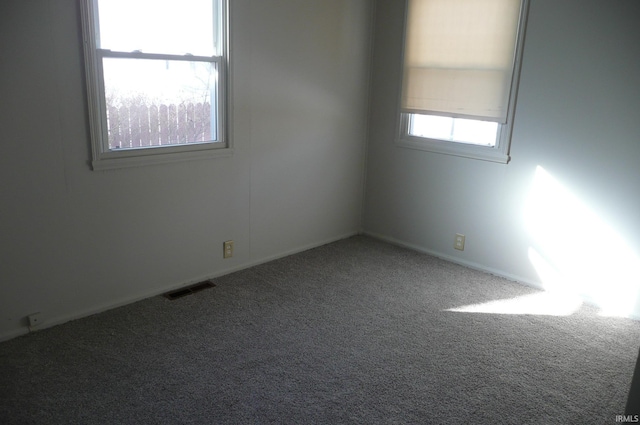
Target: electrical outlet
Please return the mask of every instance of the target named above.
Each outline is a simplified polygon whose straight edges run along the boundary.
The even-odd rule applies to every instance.
[[[228,240],[230,241],[225,241],[223,245],[223,258],[229,258],[233,257],[234,243],[232,240]]]
[[[465,235],[457,233],[455,236],[454,248],[458,250],[462,251],[464,250],[465,240]]]
[[[41,322],[41,313],[37,312],[39,313],[34,313],[28,316],[27,317],[29,325],[29,328],[32,329],[38,326]]]

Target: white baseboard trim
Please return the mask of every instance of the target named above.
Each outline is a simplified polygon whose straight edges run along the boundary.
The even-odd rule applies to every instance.
[[[364,231],[362,234],[394,245],[436,257],[457,264],[476,270],[504,278],[517,283],[540,290],[545,290],[541,282],[532,280],[497,269],[491,268],[478,263],[468,261],[441,253],[436,251],[430,250],[414,244],[408,243],[398,239],[373,232]],[[594,300],[583,297],[583,303],[596,308],[600,307]],[[640,312],[633,312],[623,317],[640,321]]]
[[[410,249],[418,252],[436,257],[457,264],[476,270],[491,274],[497,276],[538,289],[543,289],[542,283],[538,282],[497,269],[485,266],[481,264],[469,261],[424,248],[420,246],[402,241],[397,239],[373,232],[364,231],[363,234],[382,241],[398,246]]]
[[[344,239],[357,235],[360,231],[354,231],[305,245],[277,254],[256,260],[247,262],[209,274],[159,288],[123,298],[114,302],[110,302],[74,312],[53,317],[47,317],[37,329],[30,331],[28,327],[24,326],[6,331],[0,335],[0,342],[6,341],[32,332],[36,332],[72,321],[87,317],[160,295],[175,290],[200,282],[216,278],[278,259],[302,252]]]
[[[6,341],[28,334],[29,332],[28,328],[27,328],[19,327],[21,328],[11,330],[4,333],[0,335],[0,343]]]

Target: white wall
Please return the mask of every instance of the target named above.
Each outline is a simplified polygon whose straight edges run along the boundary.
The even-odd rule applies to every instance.
[[[0,164],[2,211],[0,223],[0,340],[27,332],[26,315],[40,311],[44,327],[106,309],[355,233],[360,229],[369,68],[371,5],[368,0],[232,0],[233,134],[235,153],[232,157],[101,172],[91,171],[79,13],[77,0],[8,0],[0,3],[0,138],[3,149]],[[235,239],[235,258],[222,260],[222,241]]]
[[[640,40],[640,2],[629,0],[532,0],[531,5],[511,152],[512,161],[505,165],[395,147],[403,10],[403,1],[378,0],[375,27],[370,135],[364,226],[366,232],[465,264],[488,270],[534,285],[556,284],[579,289],[589,300],[614,309],[627,302],[633,308],[640,279],[640,195],[640,118],[640,56],[637,51]],[[466,249],[462,252],[453,249],[454,233],[466,234]],[[534,266],[535,252],[542,260]],[[640,315],[638,304],[633,314]]]

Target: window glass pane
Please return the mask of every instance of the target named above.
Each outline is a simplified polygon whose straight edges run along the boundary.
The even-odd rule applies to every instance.
[[[498,123],[484,121],[464,119],[454,119],[454,128],[452,140],[465,143],[490,146],[495,146],[498,128]]]
[[[99,48],[117,51],[131,52],[139,50],[145,53],[188,54],[207,56],[216,56],[221,54],[216,48],[216,39],[219,32],[219,19],[214,19],[214,14],[219,15],[218,2],[214,0],[184,0],[171,2],[154,0],[97,0],[99,8]]]
[[[453,129],[453,118],[448,117],[425,115],[412,114],[411,116],[409,133],[414,136],[429,138],[448,140],[451,140]]]
[[[104,58],[103,61],[109,150],[209,142],[216,139],[217,95],[218,85],[216,64],[206,62],[117,58]]]
[[[431,115],[411,114],[409,122],[409,134],[413,136],[456,142],[488,146],[495,146],[500,124],[493,122],[465,119]]]

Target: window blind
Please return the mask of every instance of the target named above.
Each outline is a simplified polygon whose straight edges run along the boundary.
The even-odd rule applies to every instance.
[[[521,0],[408,0],[408,11],[405,44],[402,101],[402,111],[410,113],[425,113],[457,117],[463,117],[505,123],[514,65],[516,43],[521,4]]]

